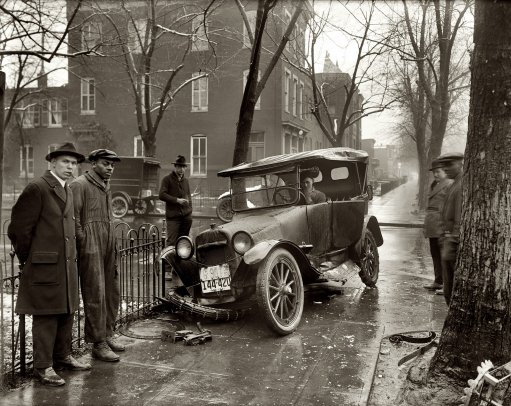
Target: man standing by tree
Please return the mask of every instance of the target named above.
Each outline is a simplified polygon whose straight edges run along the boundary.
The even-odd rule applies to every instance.
[[[104,149],[99,149],[91,152],[88,158],[92,165],[92,170],[80,176],[70,185],[74,197],[76,232],[79,251],[79,265],[80,283],[85,311],[85,340],[94,344],[92,352],[93,357],[103,361],[112,362],[119,361],[119,356],[112,351],[124,351],[125,347],[114,339],[113,333],[120,300],[120,290],[115,259],[115,243],[111,209],[111,197],[109,180],[113,172],[115,163],[121,161],[116,152]]]
[[[453,182],[447,191],[441,214],[443,236],[442,241],[441,253],[443,270],[444,296],[447,303],[449,306],[453,287],[455,269],[456,257],[459,244],[461,220],[462,200],[461,184],[463,164],[463,153],[447,153],[440,156],[437,160],[443,167],[443,169],[449,179],[453,179]]]
[[[33,331],[34,373],[44,385],[55,386],[65,385],[65,381],[53,370],[52,365],[57,369],[89,370],[91,365],[78,362],[71,356],[72,330],[74,313],[78,308],[78,275],[76,266],[75,226],[73,218],[73,197],[66,182],[72,175],[77,163],[84,161],[84,156],[77,152],[73,144],[65,143],[47,155],[46,160],[50,162],[51,169],[46,171],[43,176],[28,184],[13,207],[8,233],[22,268],[19,291],[16,307],[16,313],[33,315]]]
[[[192,205],[190,189],[188,181],[184,175],[187,164],[184,156],[178,155],[176,160],[173,164],[175,169],[168,175],[163,178],[158,198],[166,203],[167,240],[167,245],[175,245],[176,241],[179,236],[188,236],[192,223]]]

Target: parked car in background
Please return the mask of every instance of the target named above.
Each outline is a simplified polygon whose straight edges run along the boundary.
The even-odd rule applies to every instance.
[[[198,234],[193,242],[189,237],[180,237],[175,246],[167,247],[162,254],[166,273],[172,275],[171,287],[166,299],[176,305],[203,316],[228,319],[233,315],[224,309],[227,303],[243,303],[254,297],[269,327],[279,335],[291,334],[300,324],[304,303],[304,285],[329,282],[333,271],[344,269],[357,272],[366,286],[375,287],[379,273],[378,246],[382,246],[383,240],[377,218],[367,215],[368,200],[372,194],[367,184],[368,153],[347,148],[331,148],[293,154],[279,155],[240,165],[219,172],[219,176],[231,178],[230,200],[233,213],[231,222],[220,225],[212,224],[209,229]],[[327,195],[328,202],[307,205],[300,188],[300,177],[306,174],[315,178],[315,187]],[[338,283],[346,282],[337,277]]]
[[[114,172],[110,180],[110,184],[112,195],[112,212],[114,217],[121,218],[128,214],[130,210],[136,215],[144,215],[153,212],[155,207],[155,203],[158,199],[159,182],[160,162],[153,158],[143,157],[126,157],[122,156],[120,162],[116,163]]]

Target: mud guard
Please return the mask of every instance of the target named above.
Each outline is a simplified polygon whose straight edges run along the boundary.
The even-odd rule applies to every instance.
[[[128,208],[131,209],[133,206],[133,202],[131,197],[125,192],[121,191],[118,191],[112,194],[112,198],[114,198],[116,196],[121,196],[126,199],[126,200],[128,204]]]
[[[194,261],[189,260],[185,260],[178,257],[173,246],[170,246],[163,249],[160,256],[160,260],[164,261],[163,267],[166,264],[170,265],[179,277],[184,286],[188,288],[198,284],[200,284],[200,268],[198,264]]]
[[[361,244],[364,239],[365,234],[367,230],[371,231],[378,247],[383,244],[383,239],[380,227],[378,222],[375,216],[365,216],[361,235],[359,240],[354,244],[350,248],[350,257],[355,260],[360,260]]]
[[[304,283],[309,283],[317,280],[321,273],[311,265],[309,260],[301,248],[297,245],[290,241],[280,240],[266,240],[257,244],[244,254],[243,259],[246,264],[252,266],[257,265],[265,259],[271,251],[279,247],[286,249],[291,253],[298,263]]]

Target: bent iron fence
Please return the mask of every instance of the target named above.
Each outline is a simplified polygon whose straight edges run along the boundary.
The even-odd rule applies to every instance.
[[[148,223],[140,225],[137,229],[133,229],[126,223],[117,223],[115,229],[117,248],[116,264],[120,285],[121,301],[116,324],[121,325],[146,314],[159,301],[154,297],[164,295],[164,277],[159,259],[160,253],[165,244],[165,233],[156,226]],[[14,310],[19,284],[20,273],[16,258],[7,235],[8,220],[2,224],[1,234],[0,267],[0,334],[1,338],[0,347],[0,390],[10,384],[15,384],[17,376],[26,374],[27,365],[32,363],[31,340],[31,316],[16,315]],[[73,333],[73,341],[79,348],[82,344],[84,338],[83,331],[83,306],[80,301],[80,308],[76,315]]]

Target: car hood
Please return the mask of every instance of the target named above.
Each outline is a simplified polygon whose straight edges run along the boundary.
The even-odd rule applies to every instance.
[[[308,234],[306,212],[306,206],[294,206],[277,209],[266,209],[241,213],[236,214],[232,222],[213,227],[201,233],[197,237],[197,244],[212,243],[218,241],[227,239],[229,241],[236,232],[243,231],[248,233],[256,244],[260,241],[274,239],[284,239],[299,243],[308,240]]]

